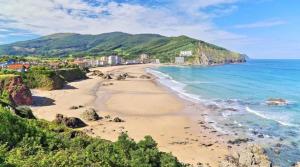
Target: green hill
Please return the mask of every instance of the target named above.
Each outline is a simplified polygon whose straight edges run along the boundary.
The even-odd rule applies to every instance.
[[[174,61],[174,57],[179,55],[181,51],[193,51],[193,56],[197,58],[201,57],[204,53],[208,60],[211,64],[216,63],[224,63],[229,62],[244,61],[244,56],[238,53],[233,52],[221,47],[185,36],[171,37],[167,37],[155,34],[139,34],[135,35],[119,32],[114,32],[97,35],[85,35],[69,33],[60,33],[42,37],[37,39],[9,44],[0,46],[0,55],[30,55],[53,56],[79,55],[82,56],[86,55],[99,56],[107,56],[114,53],[120,55],[126,59],[130,59],[138,57],[139,54],[145,53],[149,54],[153,58],[159,58],[163,62],[170,62]],[[194,63],[198,63],[194,60],[190,61]]]

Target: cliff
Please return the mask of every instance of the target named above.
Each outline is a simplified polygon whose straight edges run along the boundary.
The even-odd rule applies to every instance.
[[[16,75],[8,74],[6,75],[0,75],[0,91],[1,95],[0,99],[5,102],[15,106],[20,105],[31,105],[32,103],[32,95],[29,88],[24,84],[21,77]]]

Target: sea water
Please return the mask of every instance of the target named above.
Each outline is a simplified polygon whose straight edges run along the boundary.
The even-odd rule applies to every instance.
[[[225,132],[250,138],[264,147],[274,164],[281,166],[290,166],[294,163],[300,161],[300,60],[250,60],[246,63],[238,64],[232,64],[208,67],[194,66],[165,66],[154,69],[149,69],[150,72],[158,77],[158,81],[172,89],[182,97],[197,103],[201,103],[210,106],[214,105],[218,112],[212,112],[207,119],[215,122],[215,127]],[[267,100],[271,98],[279,98],[284,99],[289,103],[286,105],[273,106],[267,104]]]

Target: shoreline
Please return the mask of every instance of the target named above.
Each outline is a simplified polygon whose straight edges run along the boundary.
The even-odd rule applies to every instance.
[[[125,132],[136,141],[143,139],[144,136],[149,135],[157,142],[160,150],[167,152],[171,152],[174,156],[178,157],[180,161],[194,165],[200,162],[208,166],[218,166],[223,159],[232,152],[242,148],[243,144],[239,146],[228,146],[227,141],[233,137],[222,134],[214,129],[205,119],[205,113],[207,109],[196,104],[183,99],[177,94],[157,81],[153,75],[151,79],[126,79],[125,81],[107,80],[100,79],[99,77],[92,77],[89,79],[67,84],[75,89],[67,89],[51,91],[47,91],[33,90],[33,94],[40,97],[44,97],[55,100],[52,105],[33,107],[34,114],[39,118],[52,121],[57,113],[80,118],[80,114],[87,108],[95,108],[101,117],[110,116],[111,118],[118,117],[126,121],[119,123],[109,121],[109,119],[105,119],[93,122],[87,122],[88,126],[82,129],[92,136],[98,136],[104,139],[115,141],[121,132]],[[128,66],[101,67],[96,69],[106,72],[127,72],[132,75],[142,75],[146,74],[145,68],[152,65],[132,65]],[[84,105],[84,108],[76,110],[68,109],[74,105]],[[103,83],[114,83],[110,86],[102,86]]]

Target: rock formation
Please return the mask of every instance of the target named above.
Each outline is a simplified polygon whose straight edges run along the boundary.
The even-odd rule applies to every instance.
[[[30,90],[23,82],[21,77],[16,75],[1,75],[0,78],[0,84],[1,100],[3,100],[15,106],[20,105],[31,105],[32,103],[32,95]]]
[[[265,102],[269,105],[280,106],[289,104],[288,103],[288,101],[284,99],[280,98],[271,98],[269,99]]]
[[[72,117],[65,117],[61,114],[57,114],[56,117],[57,118],[53,121],[58,124],[63,124],[68,127],[73,128],[78,128],[85,127],[86,125],[83,121],[78,118]]]
[[[226,156],[226,157],[222,163],[221,161],[220,167],[272,167],[272,163],[270,162],[268,158],[265,154],[264,150],[260,147],[255,145],[250,145],[252,146],[248,146],[247,148],[237,152],[232,153],[232,155]]]
[[[82,118],[88,121],[96,121],[102,118],[98,116],[100,115],[97,114],[95,109],[91,108],[89,109],[87,109],[81,116]]]

